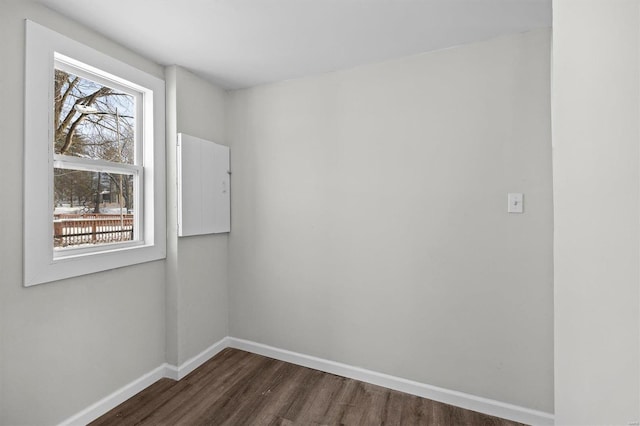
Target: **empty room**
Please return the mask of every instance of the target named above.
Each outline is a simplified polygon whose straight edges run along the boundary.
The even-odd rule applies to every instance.
[[[172,424],[215,425],[640,425],[640,0],[199,0],[165,1],[0,0],[0,133],[3,163],[0,173],[0,425]]]

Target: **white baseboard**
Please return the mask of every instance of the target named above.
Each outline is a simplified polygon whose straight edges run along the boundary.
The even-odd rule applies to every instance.
[[[104,398],[69,418],[61,422],[58,426],[72,426],[79,425],[83,426],[99,417],[157,381],[166,376],[166,370],[169,364],[164,364],[112,393]]]
[[[425,384],[373,371],[282,349],[246,340],[230,337],[225,337],[178,367],[165,363],[62,422],[58,426],[86,425],[162,378],[181,379],[225,348],[230,347],[265,356],[295,364],[377,385],[486,414],[532,425],[554,425],[553,414],[526,408],[489,399]]]
[[[227,341],[228,346],[238,349],[337,375],[358,380],[444,403],[486,414],[532,425],[553,425],[555,420],[553,414],[526,408],[456,391],[446,389],[417,382],[320,358],[281,349],[258,343],[237,338],[229,337]]]
[[[165,363],[123,387],[71,417],[61,422],[58,426],[66,426],[85,425],[101,416],[162,378],[169,378],[175,380],[180,380],[222,350],[229,346],[227,336],[194,357],[186,361],[178,367]]]
[[[229,347],[228,341],[229,337],[225,337],[200,353],[186,361],[177,368],[171,365],[172,370],[172,376],[165,376],[176,380],[180,380],[224,349]],[[174,370],[176,375],[173,375]]]

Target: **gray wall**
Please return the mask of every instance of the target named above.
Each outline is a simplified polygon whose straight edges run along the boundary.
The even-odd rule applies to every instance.
[[[554,0],[554,90],[553,105],[555,228],[555,378],[556,424],[629,424],[640,421],[640,334],[639,181],[639,102],[640,50],[639,39],[640,15],[639,2],[634,0]]]
[[[541,30],[370,66],[231,93],[227,134],[232,147],[233,189],[232,205],[233,231],[230,235],[230,335],[460,391],[549,412],[553,411],[552,187],[550,125],[550,30]],[[506,214],[506,192],[525,192],[525,215]]]
[[[3,1],[0,16],[0,49],[1,63],[0,122],[3,165],[0,169],[0,192],[2,196],[0,254],[0,424],[52,424],[74,414],[163,363],[165,359],[165,316],[164,261],[154,262],[28,288],[22,288],[22,206],[24,75],[24,19],[28,18],[72,37],[156,76],[163,77],[162,68],[74,23],[30,2]]]
[[[0,21],[0,55],[0,133],[4,163],[0,170],[0,235],[0,424],[51,424],[67,418],[166,361],[178,366],[227,334],[536,409],[553,411],[550,123],[549,116],[549,31],[539,31],[352,70],[227,94],[181,68],[159,66],[30,1],[2,1]],[[24,21],[27,17],[167,80],[168,258],[160,261],[28,288],[22,288],[22,212]],[[233,140],[233,234],[227,235],[176,238],[175,132],[183,132],[222,143]],[[516,216],[506,214],[506,192],[525,192],[526,215]]]
[[[228,335],[227,270],[228,234],[197,236],[177,238],[177,190],[175,174],[176,170],[176,137],[179,132],[224,144],[226,93],[179,66],[170,66],[166,71],[168,94],[168,112],[169,119],[167,129],[168,195],[167,321],[167,353],[169,362],[179,365],[197,355],[211,345]]]
[[[27,288],[22,288],[22,205],[24,77],[24,19],[28,18],[74,38],[156,76],[163,77],[164,69],[83,27],[29,1],[3,1],[0,5],[0,55],[0,133],[3,163],[0,169],[1,218],[0,263],[0,425],[49,425],[64,420],[166,362],[179,365],[227,335],[227,236],[195,237],[178,241],[176,236],[175,185],[175,138],[168,138],[167,182],[168,198],[168,260],[154,262]],[[168,67],[167,128],[180,131],[224,143],[224,92],[177,67]]]

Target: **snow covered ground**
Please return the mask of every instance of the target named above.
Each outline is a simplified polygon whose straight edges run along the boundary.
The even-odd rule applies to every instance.
[[[74,214],[93,213],[93,208],[88,208],[81,206],[72,207],[64,206],[54,207],[54,214]],[[120,207],[104,206],[106,207],[100,207],[100,213],[105,214],[109,214],[120,215]],[[122,212],[126,214],[128,212],[124,211]]]

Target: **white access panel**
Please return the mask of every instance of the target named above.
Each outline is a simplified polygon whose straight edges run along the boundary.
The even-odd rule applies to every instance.
[[[209,141],[184,134],[179,132],[177,141],[178,201],[178,236],[185,236],[230,232],[230,152],[228,147]]]

